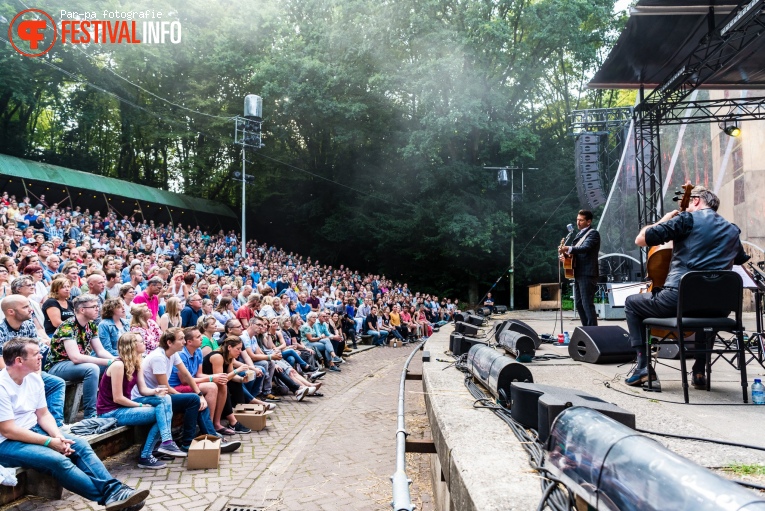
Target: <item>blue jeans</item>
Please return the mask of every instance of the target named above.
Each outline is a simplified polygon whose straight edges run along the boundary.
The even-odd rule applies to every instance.
[[[264,375],[257,377],[253,380],[249,382],[243,384],[242,388],[245,398],[248,403],[250,402],[260,394],[265,380],[265,375],[267,375],[267,367],[264,371]]]
[[[286,349],[281,352],[284,360],[294,367],[298,365],[305,369],[308,365],[300,356],[294,349]]]
[[[97,394],[100,375],[100,369],[98,365],[91,363],[75,364],[70,361],[66,360],[58,362],[51,367],[48,372],[53,375],[61,378],[66,381],[83,381],[83,400],[84,418],[94,418],[97,416],[96,407]]]
[[[216,435],[216,433],[207,408],[200,412],[199,409],[201,396],[191,393],[186,394],[180,393],[170,395],[172,408],[172,412],[183,412],[184,416],[182,436],[181,444],[188,447],[193,439],[196,432],[196,426],[199,425],[201,431],[205,434]]]
[[[151,405],[151,407],[120,407],[114,410],[100,415],[100,417],[117,419],[117,426],[152,425],[140,455],[143,459],[149,457],[152,453],[154,446],[160,438],[162,442],[172,440],[171,426],[172,422],[172,404],[170,395],[164,397],[152,396],[137,398],[135,402]]]
[[[64,437],[76,441],[72,447],[75,451],[68,457],[63,455],[48,447],[11,440],[6,440],[0,443],[0,464],[7,467],[13,467],[17,466],[31,468],[51,476],[58,480],[64,488],[85,498],[103,505],[106,499],[121,488],[122,484],[109,473],[99,458],[93,451],[88,442],[81,437],[65,434]],[[36,424],[31,430],[42,435],[48,435]]]
[[[44,385],[47,407],[49,411],[55,420],[57,426],[61,427],[63,423],[65,396],[65,390],[66,382],[60,378],[43,371],[41,375]]]
[[[334,349],[330,340],[326,339],[321,340],[316,342],[308,342],[306,345],[317,353],[317,359],[321,359],[322,354],[328,365],[331,360],[331,355]]]
[[[388,333],[388,332],[383,330],[379,331],[373,330],[368,330],[365,334],[370,335],[374,338],[372,344],[376,346],[381,346],[385,343]]]

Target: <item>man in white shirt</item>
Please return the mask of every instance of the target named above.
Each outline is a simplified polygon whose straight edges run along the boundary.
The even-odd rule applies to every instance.
[[[20,337],[6,342],[3,351],[3,359],[7,369],[0,371],[0,464],[6,467],[18,466],[31,468],[54,477],[67,489],[90,500],[105,506],[108,511],[136,511],[142,508],[149,495],[149,490],[136,490],[120,482],[111,475],[86,441],[78,436],[62,434],[47,408],[42,378],[37,374],[41,367],[42,358],[37,340]]]

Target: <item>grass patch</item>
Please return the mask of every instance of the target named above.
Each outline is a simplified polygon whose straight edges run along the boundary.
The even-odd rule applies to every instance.
[[[725,467],[724,470],[731,472],[738,475],[754,475],[761,476],[765,475],[765,465],[757,464],[732,464]]]

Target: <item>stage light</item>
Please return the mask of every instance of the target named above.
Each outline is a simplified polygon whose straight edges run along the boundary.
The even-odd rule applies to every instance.
[[[733,137],[737,137],[741,135],[741,129],[738,125],[738,122],[735,120],[731,121],[724,121],[720,126],[720,127],[726,135]]]
[[[720,510],[765,510],[765,501],[758,495],[670,451],[659,443],[600,413],[585,407],[575,406],[564,411],[556,418],[547,441],[547,452],[543,466],[593,509],[657,511],[668,509],[704,511]]]
[[[507,186],[508,184],[508,176],[507,169],[499,169],[497,174],[497,178],[499,185],[503,186]]]

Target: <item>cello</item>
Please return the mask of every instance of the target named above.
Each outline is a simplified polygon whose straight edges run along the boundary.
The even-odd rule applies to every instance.
[[[673,252],[673,241],[649,248],[646,264],[646,269],[649,285],[645,292],[651,292],[654,287],[663,287],[668,275]],[[682,212],[688,208],[690,202],[691,192],[694,186],[689,182],[682,186],[684,191],[681,199],[679,197],[681,192],[677,191],[673,200],[679,201],[678,209]],[[660,338],[664,338],[671,334],[671,330],[653,328],[649,331],[651,336]]]
[[[669,272],[670,264],[673,252],[673,244],[670,240],[669,242],[653,247],[649,248],[646,264],[646,271],[648,279],[650,283],[647,291],[651,292],[654,287],[663,287]],[[694,186],[689,182],[682,186],[684,191],[681,199],[679,198],[680,192],[676,192],[675,201],[679,201],[678,209],[682,212],[688,208],[690,202],[691,192]]]

